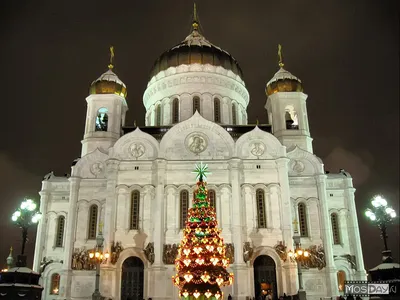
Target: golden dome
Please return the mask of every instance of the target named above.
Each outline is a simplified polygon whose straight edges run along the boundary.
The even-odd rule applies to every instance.
[[[275,93],[280,92],[303,92],[303,88],[300,80],[282,67],[284,66],[283,59],[282,46],[278,43],[278,49],[279,65],[280,69],[266,85],[266,92],[268,96]]]
[[[180,65],[201,64],[209,64],[215,66],[219,66],[231,71],[243,79],[243,73],[237,61],[226,51],[214,45],[206,39],[199,31],[199,24],[197,17],[196,9],[195,7],[194,18],[192,24],[192,32],[180,43],[162,54],[156,61],[150,73],[150,78],[151,78],[160,72],[166,70],[171,67],[176,67]]]
[[[281,67],[280,69],[268,83],[267,82],[266,88],[266,92],[268,96],[275,93],[280,92],[303,92],[303,88],[302,85],[301,80],[296,77]]]
[[[127,94],[127,90],[125,85],[118,77],[110,68],[107,72],[103,73],[97,80],[93,81],[90,87],[90,94],[115,94],[120,96],[124,98],[126,98]]]

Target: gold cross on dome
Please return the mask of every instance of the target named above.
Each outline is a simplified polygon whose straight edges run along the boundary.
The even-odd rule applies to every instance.
[[[112,45],[110,48],[110,64],[108,66],[110,70],[113,69],[114,65],[113,64],[115,54],[114,53],[114,48]]]
[[[282,67],[284,66],[283,59],[282,48],[281,44],[278,44],[278,51],[279,63],[279,67],[283,68]]]

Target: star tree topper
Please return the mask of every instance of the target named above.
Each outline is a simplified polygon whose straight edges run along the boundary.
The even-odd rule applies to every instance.
[[[200,163],[195,165],[195,169],[192,173],[196,174],[196,179],[197,179],[201,182],[204,180],[202,179],[206,180],[208,175],[212,173],[208,171],[208,165],[201,162]]]

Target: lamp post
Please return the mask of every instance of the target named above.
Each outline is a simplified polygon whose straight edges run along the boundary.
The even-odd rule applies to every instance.
[[[387,230],[387,225],[391,223],[396,217],[396,212],[391,207],[387,206],[387,202],[382,196],[378,195],[373,198],[371,202],[373,208],[367,208],[365,214],[372,222],[376,223],[381,231],[381,236],[384,242],[384,246],[385,248],[384,253],[389,251],[387,244],[387,238],[388,238],[386,230]]]
[[[109,257],[109,252],[103,253],[103,246],[104,238],[102,232],[102,224],[100,224],[99,227],[99,232],[96,238],[96,247],[90,252],[89,253],[89,259],[95,263],[96,267],[95,289],[94,293],[92,295],[92,300],[101,300],[105,298],[101,296],[101,294],[99,289],[100,281],[100,267],[101,263],[106,262]]]
[[[309,257],[309,253],[308,251],[301,248],[300,237],[297,227],[298,222],[296,220],[292,223],[295,225],[294,235],[293,238],[295,246],[295,250],[290,250],[288,253],[289,257],[295,259],[297,263],[298,269],[298,273],[299,289],[298,294],[299,300],[306,300],[306,292],[303,287],[302,274],[302,263],[306,261]]]
[[[41,213],[38,211],[36,203],[30,199],[25,199],[21,204],[19,208],[14,212],[11,219],[17,225],[22,229],[22,243],[21,254],[17,258],[17,267],[26,267],[26,257],[24,254],[26,241],[27,241],[28,232],[28,228],[32,225],[37,223],[41,218]]]

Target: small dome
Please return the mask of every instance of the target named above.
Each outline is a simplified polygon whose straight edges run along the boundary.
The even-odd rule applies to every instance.
[[[268,96],[275,93],[280,92],[303,92],[303,88],[301,82],[302,81],[295,76],[281,67],[280,69],[268,83],[267,82],[266,88],[266,92]]]
[[[166,70],[171,67],[175,67],[180,65],[201,64],[209,64],[215,66],[219,66],[231,71],[243,79],[242,71],[236,60],[226,51],[214,45],[210,42],[198,31],[198,22],[194,20],[192,32],[179,44],[162,54],[156,61],[150,73],[150,78],[151,78],[160,72]]]
[[[126,98],[127,94],[127,90],[125,85],[112,70],[111,67],[107,72],[103,73],[97,80],[93,81],[90,87],[90,94],[115,94],[121,96],[121,97]]]

